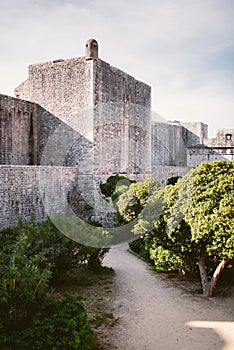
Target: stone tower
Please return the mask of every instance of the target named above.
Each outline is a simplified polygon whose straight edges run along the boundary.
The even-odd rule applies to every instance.
[[[124,72],[114,67],[98,58],[98,42],[94,39],[90,39],[86,42],[85,57],[74,58],[65,60],[56,60],[44,63],[29,65],[29,78],[15,90],[16,96],[39,104],[55,116],[73,128],[92,144],[91,151],[87,152],[87,158],[84,162],[81,170],[83,174],[91,173],[96,176],[107,177],[114,173],[120,173],[128,175],[136,175],[140,177],[151,176],[151,87]],[[86,142],[79,147],[86,147]]]

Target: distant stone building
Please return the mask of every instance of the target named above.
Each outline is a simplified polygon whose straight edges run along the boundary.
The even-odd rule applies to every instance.
[[[38,222],[43,221],[48,213],[51,215],[65,209],[68,197],[72,203],[74,198],[79,202],[77,211],[87,210],[86,219],[99,211],[99,216],[105,216],[106,208],[102,208],[97,184],[114,174],[122,174],[140,179],[151,176],[155,177],[161,184],[165,184],[170,177],[183,175],[191,168],[205,161],[212,161],[217,159],[234,160],[234,130],[218,130],[216,138],[207,139],[207,125],[200,122],[189,123],[171,122],[154,122],[151,118],[151,87],[98,58],[98,42],[91,38],[86,44],[84,57],[64,60],[60,59],[49,62],[30,65],[28,79],[15,89],[16,98],[0,95],[0,214],[2,227],[15,224],[17,215],[22,215],[28,219],[33,212]],[[87,211],[88,207],[93,207],[93,211]],[[53,198],[49,201],[48,192]]]

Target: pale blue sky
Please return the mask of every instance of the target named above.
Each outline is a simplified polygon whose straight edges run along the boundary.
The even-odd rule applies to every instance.
[[[12,95],[14,88],[27,78],[27,69],[29,64],[53,59],[83,56],[86,39],[93,37],[98,40],[100,49],[100,58],[121,69],[152,86],[152,109],[167,120],[202,121],[209,125],[210,136],[214,136],[214,131],[219,128],[234,128],[233,118],[234,112],[234,0],[128,0],[95,0],[0,0],[0,93]]]

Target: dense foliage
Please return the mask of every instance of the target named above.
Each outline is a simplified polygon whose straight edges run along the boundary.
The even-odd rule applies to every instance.
[[[16,227],[5,229],[0,232],[0,330],[1,334],[0,344],[9,344],[0,347],[6,349],[34,349],[30,343],[30,339],[43,337],[45,342],[41,348],[35,345],[35,349],[57,349],[61,348],[72,349],[92,349],[88,346],[93,342],[93,333],[89,330],[84,311],[80,305],[71,300],[52,307],[56,315],[43,315],[51,320],[41,320],[41,313],[47,309],[47,294],[54,282],[61,280],[66,272],[75,267],[86,264],[90,268],[95,269],[99,267],[107,249],[84,246],[63,235],[49,219],[38,227],[34,222],[24,223],[21,219]],[[62,323],[68,328],[62,333],[62,324],[58,342],[53,347],[49,345],[59,325],[59,319],[62,311],[64,314]],[[74,335],[74,340],[63,339],[62,334],[66,337],[66,332]],[[66,320],[65,315],[69,310],[73,310],[73,318]],[[82,342],[86,335],[91,338],[87,343],[87,348]],[[66,227],[68,219],[60,218]],[[70,227],[73,227],[73,221],[69,219]],[[47,329],[46,323],[52,327]],[[23,346],[23,341],[29,339]]]
[[[109,248],[105,248],[111,246],[111,236],[107,230],[102,228],[99,223],[91,221],[87,222],[81,221],[74,217],[66,217],[62,215],[58,215],[52,219],[53,221],[59,229],[59,234],[61,235],[60,231],[66,235],[72,243],[76,248],[74,253],[76,258],[82,262],[87,264],[90,269],[94,269],[99,268],[103,259]]]
[[[211,296],[222,271],[234,257],[234,162],[217,161],[212,163],[203,163],[180,179],[173,185],[169,185],[164,188],[158,189],[149,197],[143,209],[138,216],[138,220],[134,227],[134,233],[143,235],[144,246],[156,267],[162,266],[171,270],[176,270],[182,273],[195,273],[199,269],[204,295]],[[127,205],[123,216],[131,217],[135,215],[134,205],[131,214]],[[135,203],[139,203],[139,198]]]
[[[147,178],[142,182],[134,183],[130,185],[128,189],[127,189],[118,197],[117,206],[120,214],[124,222],[129,222],[137,218],[140,214],[143,215],[144,208],[149,199],[155,191],[159,189],[159,184],[152,178]]]
[[[86,313],[80,302],[75,298],[68,297],[61,300],[49,301],[41,308],[40,313],[36,321],[33,322],[31,326],[17,331],[15,330],[10,334],[5,334],[5,336],[0,338],[0,343],[1,349],[8,350],[58,350],[62,349],[75,350],[89,350],[94,349],[95,335],[87,321]]]
[[[117,174],[117,175],[110,176],[105,183],[101,183],[100,185],[101,193],[105,195],[107,197],[112,197],[113,200],[115,200],[117,195],[118,191],[120,191],[120,187],[127,188],[133,183],[136,183],[136,180],[131,178],[128,178],[122,175]]]

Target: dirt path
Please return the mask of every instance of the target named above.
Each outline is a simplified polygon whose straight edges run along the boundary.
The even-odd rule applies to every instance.
[[[216,297],[209,300],[205,300],[177,287],[170,281],[151,271],[145,263],[127,251],[128,245],[122,245],[111,250],[104,260],[104,265],[115,268],[114,289],[109,301],[113,310],[113,314],[119,321],[113,329],[108,331],[108,349],[136,350],[234,350],[234,296],[226,298]]]

